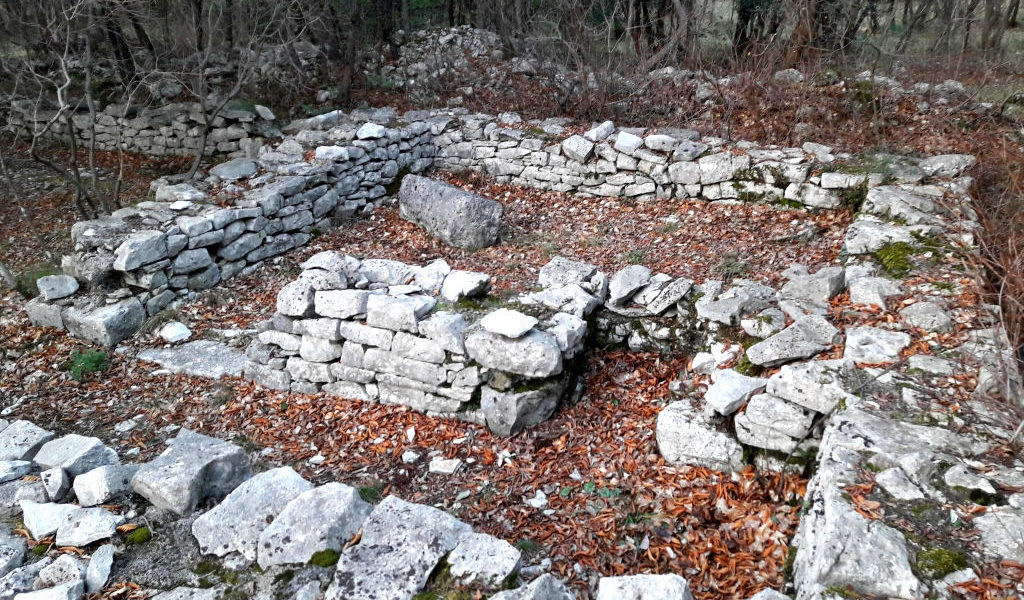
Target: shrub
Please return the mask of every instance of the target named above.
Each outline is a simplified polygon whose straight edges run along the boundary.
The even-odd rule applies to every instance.
[[[87,350],[83,352],[76,351],[72,352],[71,356],[64,366],[64,369],[70,371],[73,378],[77,381],[84,381],[88,375],[104,371],[109,367],[109,363],[107,355],[104,351],[96,350]]]

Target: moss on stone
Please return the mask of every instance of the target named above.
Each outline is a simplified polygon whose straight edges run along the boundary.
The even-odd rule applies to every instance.
[[[140,527],[129,533],[125,540],[126,546],[140,545],[150,541],[152,538],[152,533],[150,529],[146,527]]]
[[[884,273],[890,277],[902,279],[907,276],[913,267],[912,255],[914,254],[914,248],[911,244],[904,242],[897,242],[884,245],[873,254],[880,264]]]
[[[790,545],[784,564],[784,577],[787,582],[793,581],[794,575],[794,565],[798,550],[797,545]]]
[[[40,543],[32,548],[31,553],[36,556],[44,556],[48,551],[52,544]]]
[[[868,192],[868,187],[866,180],[856,187],[840,190],[838,193],[841,208],[848,210],[852,213],[856,213],[860,211],[866,199]]]
[[[763,367],[752,363],[745,352],[740,358],[735,368],[736,371],[742,375],[754,377],[758,376],[764,371]]]
[[[918,570],[929,578],[936,579],[942,578],[951,573],[967,568],[968,564],[967,557],[963,552],[936,547],[923,550],[917,554],[916,561]]]
[[[311,565],[324,568],[330,567],[336,565],[340,557],[339,552],[333,549],[326,549],[314,553],[309,561]]]

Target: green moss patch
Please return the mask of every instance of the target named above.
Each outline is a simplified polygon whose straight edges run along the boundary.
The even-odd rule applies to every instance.
[[[914,266],[912,258],[914,252],[914,248],[911,244],[904,242],[896,242],[885,245],[873,254],[880,264],[884,273],[890,277],[902,279],[907,276]]]
[[[140,527],[129,533],[125,539],[125,543],[127,546],[140,545],[149,542],[152,538],[152,533],[150,529],[146,527]]]
[[[310,559],[310,564],[314,566],[325,568],[336,565],[339,560],[340,556],[338,551],[331,549],[327,549],[321,551],[315,552]]]
[[[932,579],[939,579],[951,573],[967,568],[968,562],[966,555],[962,552],[940,548],[930,548],[917,553],[916,561],[918,570],[923,574]]]

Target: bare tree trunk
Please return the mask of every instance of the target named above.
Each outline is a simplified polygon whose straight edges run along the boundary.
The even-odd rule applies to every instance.
[[[235,44],[234,35],[234,27],[235,19],[234,0],[225,0],[224,4],[225,8],[224,9],[226,44],[229,49],[234,48]]]

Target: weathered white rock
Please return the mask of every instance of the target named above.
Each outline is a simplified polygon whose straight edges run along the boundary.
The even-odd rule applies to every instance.
[[[898,467],[891,467],[880,472],[875,476],[876,483],[897,500],[913,500],[922,499],[926,496],[919,486],[910,480],[910,479],[902,469]]]
[[[336,574],[326,594],[326,600],[350,600],[356,598],[367,600],[409,600],[424,587],[430,575],[442,557],[456,547],[461,540],[473,531],[470,527],[444,512],[427,506],[408,503],[390,495],[376,506],[363,525],[363,534],[359,545],[342,554],[337,566]],[[395,565],[401,565],[403,575],[395,578]]]
[[[76,558],[69,554],[62,554],[51,563],[39,571],[37,584],[41,587],[50,587],[68,583],[73,583],[81,581],[84,579],[85,566]]]
[[[224,590],[219,587],[203,588],[177,587],[175,589],[160,593],[152,597],[152,600],[217,600],[224,594]]]
[[[113,268],[118,271],[132,271],[144,265],[155,262],[167,256],[167,235],[157,230],[144,230],[130,233],[114,252]]]
[[[116,452],[102,443],[98,438],[82,436],[77,434],[70,434],[50,441],[43,445],[35,457],[35,461],[42,469],[63,468],[70,477],[76,477],[81,474],[104,465],[118,465],[120,462]]]
[[[244,353],[233,347],[217,341],[200,339],[170,348],[151,348],[143,350],[137,356],[140,361],[156,363],[164,369],[173,373],[215,379],[227,376],[240,376],[248,363]]]
[[[371,122],[367,122],[358,129],[356,133],[356,137],[361,140],[366,139],[374,139],[383,137],[386,131],[385,127],[376,123]]]
[[[863,277],[853,281],[849,284],[850,302],[856,304],[874,305],[885,308],[887,297],[897,295],[901,292],[898,282],[884,277]]]
[[[943,475],[943,479],[946,484],[951,487],[958,487],[973,490],[979,490],[989,494],[995,495],[997,492],[989,479],[974,473],[962,464],[957,464],[947,470]]]
[[[398,196],[400,217],[421,226],[431,235],[450,245],[465,249],[474,250],[494,245],[498,242],[504,208],[502,204],[496,201],[443,182],[415,175],[407,175],[402,181]]]
[[[4,483],[18,479],[28,474],[32,471],[33,463],[30,461],[0,461],[0,483]]]
[[[855,327],[847,330],[847,338],[843,357],[857,362],[874,363],[892,362],[899,359],[900,352],[910,344],[911,340],[909,335],[903,332],[891,331],[874,327]]]
[[[534,328],[538,323],[538,319],[510,309],[501,308],[491,312],[480,321],[480,325],[487,331],[513,339],[520,338]]]
[[[881,221],[873,218],[863,218],[857,220],[847,228],[844,240],[844,247],[847,252],[852,255],[868,254],[879,250],[888,244],[901,243],[911,244],[915,241],[911,234],[914,229],[908,226],[898,225]]]
[[[131,491],[131,480],[138,468],[133,465],[105,465],[92,470],[75,477],[73,486],[77,500],[81,506],[94,506],[107,503],[111,500]]]
[[[482,388],[481,407],[487,425],[492,432],[504,436],[515,435],[527,427],[534,426],[547,419],[553,414],[564,394],[568,380],[563,377],[556,381],[546,383],[538,388],[519,392],[513,390],[498,391],[488,387]]]
[[[614,145],[614,149],[625,154],[631,155],[644,145],[644,139],[631,133],[625,131],[621,131],[617,133]]]
[[[84,585],[83,581],[64,583],[57,586],[34,591],[21,593],[14,596],[14,600],[81,600],[84,592]]]
[[[901,310],[900,314],[906,323],[912,327],[923,329],[929,332],[941,333],[950,331],[953,325],[953,321],[947,312],[937,304],[925,301],[913,304]]]
[[[490,289],[491,281],[490,276],[484,273],[456,270],[452,270],[444,279],[440,292],[442,298],[450,302],[457,302],[464,298],[471,298],[483,295]]]
[[[518,572],[521,562],[521,552],[506,541],[482,533],[472,533],[463,538],[448,556],[447,561],[450,566],[450,574],[463,585],[479,585],[489,588],[496,588]]]
[[[314,302],[316,291],[308,281],[300,279],[285,285],[277,294],[277,311],[283,315],[295,317],[304,317],[313,316]]]
[[[611,135],[615,131],[615,127],[613,121],[604,121],[584,133],[584,137],[588,140],[595,143],[602,141]]]
[[[768,380],[763,378],[745,376],[731,369],[717,370],[712,373],[713,384],[705,391],[704,399],[707,407],[720,415],[727,416],[732,414],[748,401],[752,395],[764,390]]]
[[[74,505],[50,503],[40,503],[29,500],[21,500],[19,504],[22,510],[22,519],[26,528],[34,540],[40,540],[55,533],[67,516],[80,508]]]
[[[146,310],[138,298],[133,297],[119,302],[98,306],[90,304],[81,307],[72,306],[62,312],[64,326],[74,337],[110,347],[115,345],[135,334],[142,327],[147,315]]]
[[[599,579],[596,600],[692,600],[693,596],[690,591],[688,582],[682,577],[674,574],[650,575],[649,574],[614,577],[603,577]]]
[[[747,334],[760,339],[764,339],[773,335],[781,331],[785,326],[786,315],[780,310],[776,308],[766,308],[752,317],[740,319],[740,326]]]
[[[937,177],[956,177],[974,165],[977,159],[971,155],[951,154],[949,155],[940,155],[929,157],[920,161],[918,165],[928,176]]]
[[[413,333],[418,332],[418,321],[431,311],[436,304],[436,300],[432,296],[422,295],[393,297],[379,294],[369,296],[367,300],[367,310],[366,322],[368,326],[394,331],[407,331]]]
[[[12,422],[0,431],[0,460],[31,460],[43,445],[53,438],[53,433],[43,429],[26,420],[17,420]]]
[[[809,358],[827,349],[837,342],[840,335],[837,329],[822,317],[815,315],[802,316],[788,327],[777,334],[748,348],[746,352],[748,359],[754,364],[761,366],[777,366],[798,359]]]
[[[844,380],[852,375],[854,368],[853,362],[845,359],[838,360],[812,361],[782,366],[778,373],[771,376],[768,380],[766,389],[767,393],[822,414],[830,413],[840,403],[856,403],[857,396],[847,391],[844,386]]]
[[[192,532],[204,554],[224,556],[236,551],[248,561],[256,561],[259,537],[271,522],[278,516],[288,503],[304,492],[311,489],[312,485],[289,467],[280,467],[258,474],[240,485],[214,508],[200,516],[192,525]]]
[[[23,564],[27,548],[27,545],[24,539],[9,532],[5,526],[0,528],[0,578],[5,577],[9,573],[18,568]]]
[[[584,164],[592,155],[594,151],[594,143],[582,136],[578,135],[573,135],[562,142],[561,147],[562,153],[570,159]]]
[[[807,593],[832,587],[842,588],[848,586],[860,593],[909,600],[920,598],[922,594],[921,584],[912,571],[910,558],[903,535],[878,520],[869,520],[857,513],[851,504],[842,497],[843,490],[829,486],[810,489],[807,498],[810,508],[803,517],[794,543],[799,549],[794,564],[796,586]]]
[[[79,290],[79,285],[76,279],[67,275],[48,275],[36,279],[36,285],[43,300],[50,301],[67,297],[72,295]]]
[[[799,442],[810,430],[814,417],[812,413],[769,394],[760,394],[751,398],[743,412],[736,415],[734,420],[737,437],[742,443],[770,450],[774,450],[788,453],[794,450]]]
[[[58,527],[55,538],[55,543],[59,546],[67,546],[84,547],[94,542],[110,538],[115,534],[117,526],[121,524],[121,518],[103,508],[93,507],[91,508],[80,508],[66,516],[63,523]]]
[[[913,355],[908,358],[908,366],[912,369],[933,375],[952,375],[955,371],[954,364],[950,361],[940,357],[928,355]]]
[[[981,549],[984,554],[991,557],[1011,560],[1019,563],[1024,561],[1024,514],[1024,509],[1007,506],[988,507],[985,513],[974,518],[973,524],[978,530],[981,536]]]
[[[465,354],[464,333],[468,325],[461,314],[448,312],[436,312],[427,319],[419,322],[418,329],[420,334],[436,343],[445,350],[454,354]]]
[[[237,158],[218,164],[210,169],[210,174],[226,181],[234,181],[250,177],[256,174],[257,170],[257,166],[254,161],[244,158]]]
[[[191,330],[183,323],[177,321],[173,321],[166,324],[159,330],[158,334],[166,343],[176,343],[184,341],[190,338],[192,334]]]
[[[567,589],[565,585],[551,574],[545,573],[526,585],[514,590],[503,591],[491,596],[491,600],[575,600],[576,596]]]
[[[172,185],[162,185],[158,187],[155,193],[155,200],[158,202],[188,202],[192,203],[201,202],[206,199],[206,194],[188,183],[183,183]]]
[[[373,507],[361,499],[357,490],[347,485],[332,482],[300,494],[289,502],[271,524],[266,527],[259,536],[258,551],[258,563],[264,569],[274,565],[307,563],[314,553],[329,549],[339,551],[360,528]]]
[[[132,486],[135,491],[156,506],[182,516],[192,511],[202,499],[220,499],[234,489],[249,476],[250,470],[248,458],[242,449],[232,444],[183,429],[175,439],[169,441],[170,448],[152,461],[141,466],[132,479]]]
[[[609,292],[608,303],[614,305],[621,305],[628,301],[633,295],[650,281],[652,274],[649,268],[639,265],[632,265],[622,269],[613,275],[609,283]]]
[[[467,354],[483,366],[528,377],[543,378],[561,373],[563,368],[563,358],[557,342],[550,333],[534,330],[516,339],[511,339],[482,330],[478,330],[469,335],[464,342]]]
[[[774,590],[769,589],[765,589],[751,596],[748,600],[790,600],[789,596],[783,594]]]
[[[728,472],[741,470],[744,466],[743,449],[733,437],[723,431],[719,431],[709,424],[701,414],[690,406],[686,399],[667,405],[657,416],[656,434],[659,451],[669,463],[679,465],[695,465]]]
[[[808,273],[807,269],[802,267],[791,267],[786,273],[790,280],[782,287],[781,296],[788,298],[818,303],[826,303],[841,292],[845,286],[845,270],[841,267],[824,267],[812,274]]]
[[[114,554],[114,546],[111,544],[106,544],[97,549],[91,556],[85,572],[85,591],[88,593],[98,593],[104,588],[110,576],[113,564]]]
[[[414,283],[422,289],[431,292],[440,292],[445,279],[452,271],[450,265],[443,259],[438,259],[426,265],[418,270],[414,278]]]

